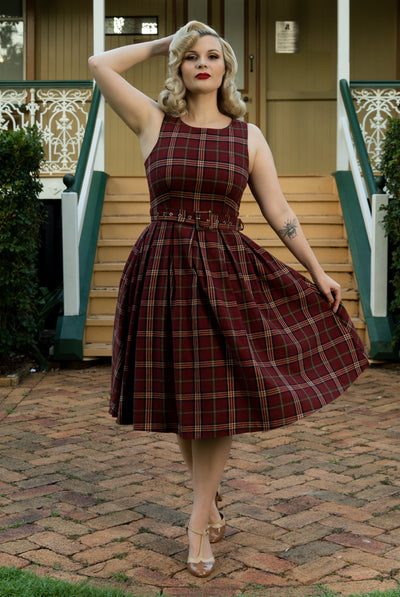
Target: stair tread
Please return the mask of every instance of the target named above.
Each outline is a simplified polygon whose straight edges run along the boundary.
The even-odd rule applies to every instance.
[[[118,296],[118,287],[108,286],[110,287],[95,287],[90,290],[90,298],[109,298]],[[343,298],[358,298],[358,290],[352,289],[342,289],[342,294]]]
[[[106,224],[109,223],[118,223],[143,222],[151,220],[149,214],[138,214],[130,215],[123,214],[119,215],[110,215],[102,216],[102,223]],[[343,223],[343,216],[340,214],[330,214],[326,215],[320,214],[322,215],[298,215],[297,218],[302,223],[317,223],[321,222],[338,223]],[[262,215],[240,215],[240,218],[246,223],[257,222],[268,224]]]
[[[343,238],[324,238],[322,239],[318,238],[314,239],[310,238],[308,240],[309,244],[321,247],[330,247],[335,248],[335,246],[342,247],[349,245],[347,239]],[[113,246],[133,246],[137,239],[127,238],[119,238],[115,239],[111,238],[105,239],[98,239],[98,246],[102,246],[106,247]],[[283,244],[281,240],[278,237],[270,239],[266,238],[261,238],[256,241],[259,245],[267,244],[271,246],[282,246]]]
[[[330,175],[297,176],[280,176],[279,181],[283,191],[286,193],[293,192],[297,192],[304,187],[307,193],[318,192],[335,192],[336,187],[334,178]],[[144,192],[148,189],[147,181],[145,176],[139,177],[110,177],[107,182],[106,191],[107,194],[114,194],[136,192],[140,189]]]
[[[306,200],[311,202],[320,201],[336,201],[338,196],[334,193],[311,193],[291,192],[284,195],[289,199],[287,200],[302,201]],[[136,191],[138,192],[115,194],[105,194],[104,201],[113,202],[117,202],[119,201],[124,202],[149,200],[149,191]],[[245,190],[243,194],[242,200],[249,201],[249,200],[256,201],[250,190]]]
[[[94,264],[94,271],[118,271],[122,269],[125,265],[125,261],[117,261],[115,262],[98,262]],[[340,262],[336,263],[321,263],[321,267],[325,270],[334,271],[353,271],[353,265],[349,262]],[[301,271],[305,271],[307,269],[305,267],[298,263],[285,262],[285,264],[293,268],[297,269]]]
[[[114,315],[101,314],[99,315],[91,315],[87,317],[87,323],[92,326],[99,325],[107,326],[109,325],[113,325],[114,321]],[[352,316],[351,318],[353,322],[359,322],[364,323],[363,319],[357,316]]]

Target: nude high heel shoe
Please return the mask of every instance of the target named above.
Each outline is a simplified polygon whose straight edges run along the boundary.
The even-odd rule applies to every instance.
[[[187,530],[202,537],[198,554],[197,558],[189,557],[187,561],[187,568],[190,573],[194,576],[203,578],[209,576],[213,571],[215,567],[215,561],[214,557],[208,558],[204,558],[203,553],[204,539],[209,533],[208,529],[204,531],[198,531],[188,526]]]
[[[209,523],[208,525],[209,539],[210,543],[216,543],[222,539],[224,535],[226,527],[226,521],[224,515],[220,512],[221,521],[214,523]]]

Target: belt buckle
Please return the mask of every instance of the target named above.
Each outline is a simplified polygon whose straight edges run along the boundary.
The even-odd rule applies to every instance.
[[[198,230],[202,228],[214,229],[218,229],[219,225],[219,220],[218,215],[210,211],[195,211],[195,219],[196,229]],[[208,219],[202,219],[201,216],[203,214],[208,214]]]
[[[194,215],[195,215],[195,224],[196,230],[200,230],[201,228],[205,228],[209,227],[209,223],[210,223],[209,219],[207,220],[202,219],[201,216],[203,214],[209,214],[212,212],[200,211],[196,211]]]
[[[209,211],[210,227],[212,229],[218,229],[219,225],[219,219],[218,214],[217,214],[210,212]]]

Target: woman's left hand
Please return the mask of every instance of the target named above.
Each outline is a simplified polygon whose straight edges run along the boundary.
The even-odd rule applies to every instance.
[[[333,312],[336,313],[339,307],[341,300],[341,289],[340,284],[339,284],[324,272],[317,276],[313,276],[313,280],[322,294],[326,297],[331,307]]]

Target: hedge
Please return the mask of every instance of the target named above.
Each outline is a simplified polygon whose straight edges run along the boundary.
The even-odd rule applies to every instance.
[[[389,200],[388,205],[385,209],[384,223],[389,242],[390,254],[390,280],[391,286],[390,291],[391,295],[390,308],[395,320],[394,344],[398,344],[400,340],[400,119],[394,118],[388,119],[382,154],[381,165],[382,173],[385,178],[386,190],[389,196]]]
[[[33,127],[26,130],[6,130],[0,132],[0,316],[0,357],[14,353],[34,353],[38,340],[38,329],[42,299],[40,295],[37,274],[37,260],[41,223],[44,215],[43,206],[38,196],[42,188],[39,177],[39,171],[43,156],[41,134]]]

